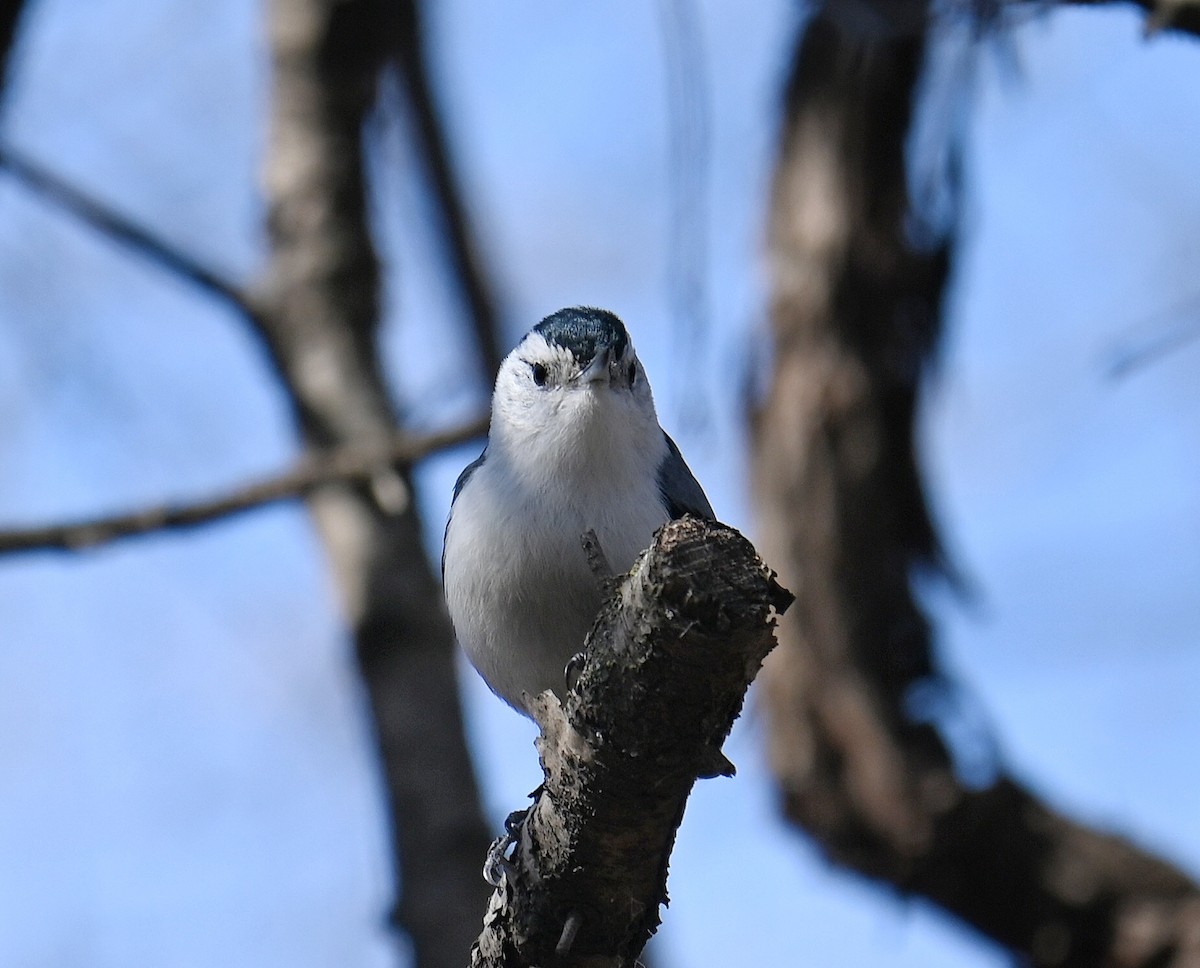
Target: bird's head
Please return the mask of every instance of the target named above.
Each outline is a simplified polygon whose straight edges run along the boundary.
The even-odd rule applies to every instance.
[[[592,308],[567,308],[548,316],[530,331],[503,362],[497,380],[493,402],[491,438],[516,459],[535,461],[561,471],[598,461],[629,460],[631,448],[642,448],[657,460],[661,436],[651,390],[623,322],[611,312]]]

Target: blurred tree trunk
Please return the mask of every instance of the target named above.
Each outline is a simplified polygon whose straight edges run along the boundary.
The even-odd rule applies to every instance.
[[[798,597],[764,673],[772,761],[788,817],[807,832],[833,861],[935,902],[1039,966],[1195,966],[1200,958],[1200,889],[1182,873],[1117,839],[1087,829],[1051,811],[1017,783],[1002,775],[984,789],[965,788],[937,731],[907,712],[914,687],[944,691],[932,652],[930,626],[909,590],[914,570],[941,568],[941,557],[914,457],[913,424],[923,366],[934,348],[951,257],[950,238],[919,249],[911,240],[904,148],[926,44],[920,4],[905,3],[875,17],[869,37],[860,31],[865,3],[834,3],[818,12],[802,35],[789,84],[771,212],[773,372],[768,396],[752,417],[753,473],[764,555]]]
[[[260,326],[292,401],[299,429],[310,448],[379,444],[398,430],[377,354],[379,269],[368,224],[362,127],[375,98],[378,74],[399,29],[393,6],[385,0],[270,0],[269,13],[274,87],[272,128],[266,169],[272,261],[257,304]],[[419,967],[464,966],[488,897],[479,869],[489,840],[464,739],[453,659],[453,637],[437,582],[422,547],[420,526],[409,480],[395,468],[383,466],[370,486],[331,485],[316,492],[308,502],[332,564],[370,699],[387,786],[396,876],[402,891],[395,918],[412,940]]]

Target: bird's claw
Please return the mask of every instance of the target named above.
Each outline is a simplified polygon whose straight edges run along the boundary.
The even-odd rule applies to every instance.
[[[568,690],[573,690],[578,682],[584,666],[586,657],[585,652],[581,651],[574,654],[568,661],[564,670],[564,676],[566,685]]]
[[[500,887],[506,880],[513,881],[518,870],[509,856],[509,852],[520,837],[521,826],[531,807],[511,812],[504,822],[504,834],[494,840],[488,850],[483,871],[483,879],[494,888]]]
[[[482,873],[484,879],[492,888],[497,888],[503,885],[506,880],[512,880],[515,873],[515,866],[506,855],[513,842],[512,838],[506,834],[494,840],[488,850]]]

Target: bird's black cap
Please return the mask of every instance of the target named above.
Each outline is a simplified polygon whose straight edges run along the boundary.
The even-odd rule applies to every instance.
[[[624,324],[615,314],[605,310],[588,307],[573,307],[560,310],[544,319],[534,327],[534,331],[541,335],[548,343],[555,344],[571,352],[582,368],[588,366],[600,348],[611,347],[616,357],[621,357],[625,353],[629,340]]]

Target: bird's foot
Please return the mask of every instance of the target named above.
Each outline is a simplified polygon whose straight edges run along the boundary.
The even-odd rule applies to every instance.
[[[504,822],[505,833],[494,840],[488,851],[483,870],[483,878],[492,888],[500,887],[506,880],[510,881],[515,878],[516,866],[509,855],[510,851],[520,838],[521,825],[532,807],[511,812]]]
[[[568,690],[573,690],[578,682],[584,666],[586,658],[585,652],[581,651],[572,656],[567,663],[564,670],[564,679]]]

